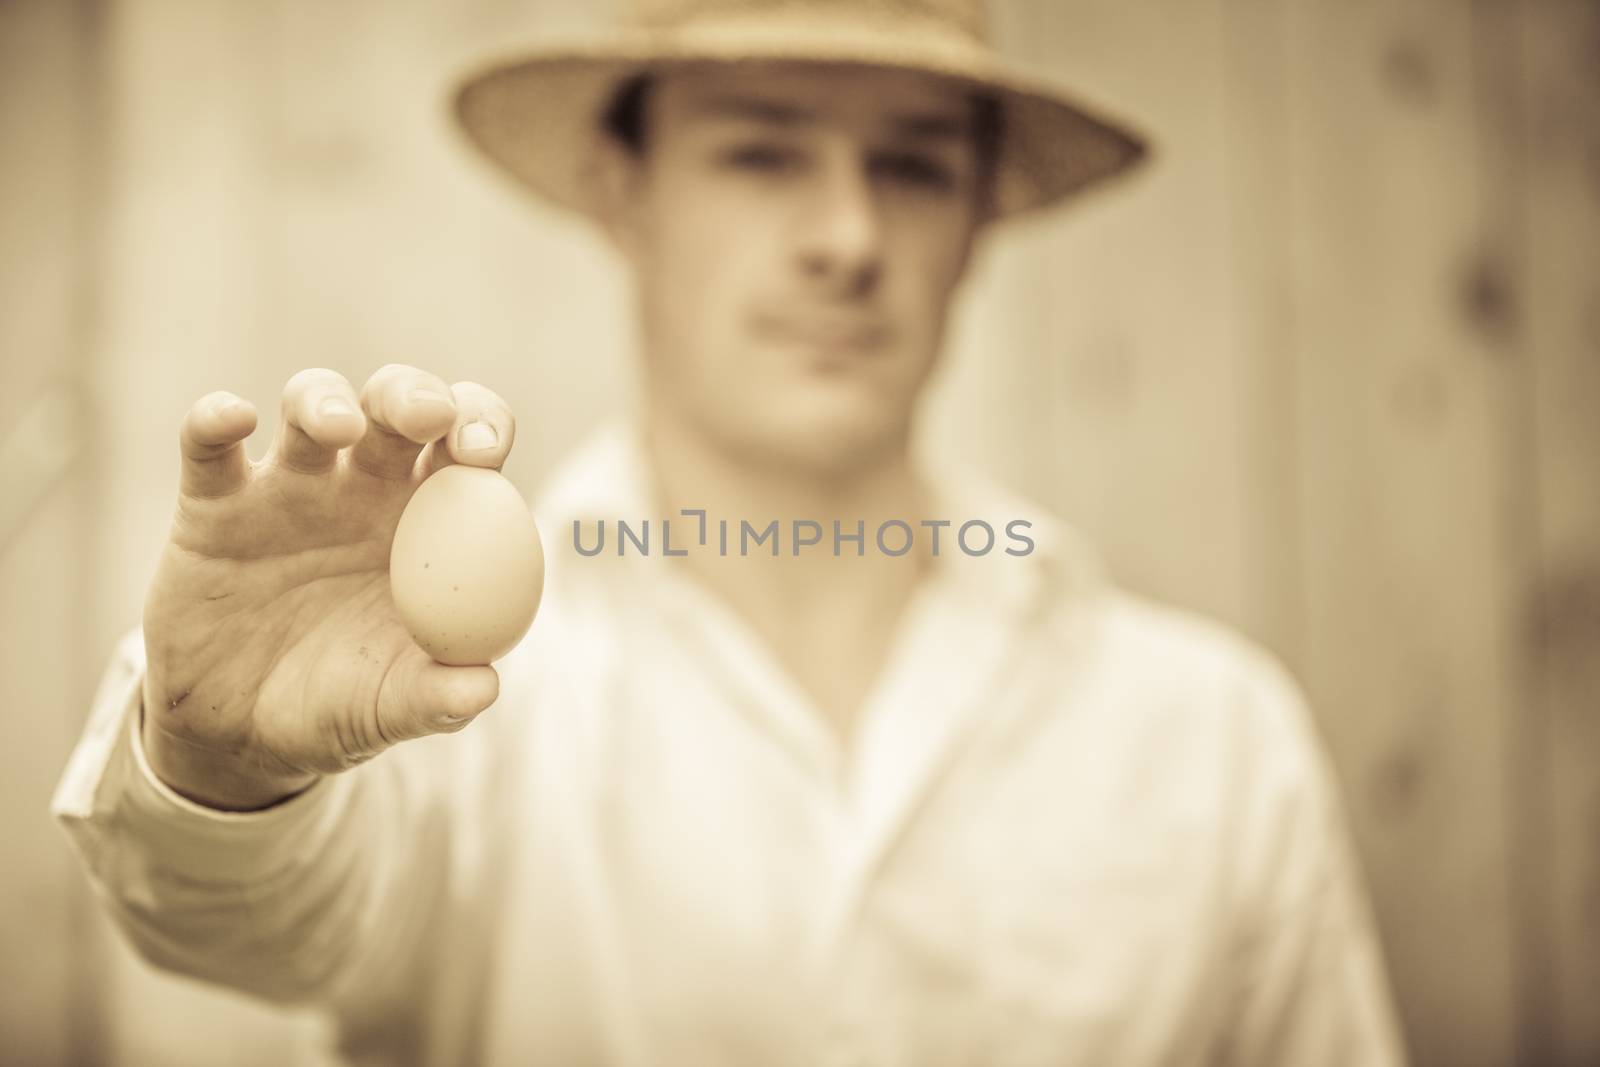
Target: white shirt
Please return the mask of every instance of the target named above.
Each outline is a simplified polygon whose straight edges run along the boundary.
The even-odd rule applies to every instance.
[[[222,814],[184,800],[153,777],[137,740],[144,647],[136,629],[118,647],[52,804],[121,928],[155,964],[276,999],[325,1005],[338,1021],[344,1053],[354,1063],[800,1065],[1392,1065],[1404,1058],[1366,899],[1332,777],[1301,692],[1276,659],[1223,625],[1119,591],[1072,532],[1031,503],[968,475],[938,485],[950,519],[1031,520],[1032,554],[968,556],[947,544],[908,608],[848,752],[772,653],[725,603],[660,556],[577,555],[571,521],[653,517],[638,438],[619,423],[570,458],[534,508],[551,562],[544,602],[529,637],[502,661],[499,701],[465,732],[410,742],[262,813]]]

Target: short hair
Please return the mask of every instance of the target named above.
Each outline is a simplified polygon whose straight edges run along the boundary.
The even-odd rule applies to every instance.
[[[616,90],[603,114],[601,123],[602,129],[635,156],[642,156],[647,148],[647,134],[645,118],[645,103],[653,77],[647,73],[641,73],[628,79]]]
[[[646,103],[653,79],[650,73],[640,73],[625,80],[614,93],[602,116],[601,128],[635,157],[642,157],[648,149],[648,125],[646,121]],[[974,142],[980,182],[985,197],[991,199],[1004,133],[1004,110],[998,98],[989,93],[979,92],[972,96],[974,108]]]
[[[1005,112],[999,98],[989,93],[979,92],[972,97],[974,106],[974,143],[980,193],[980,214],[991,218],[996,212],[999,166],[1005,132]]]

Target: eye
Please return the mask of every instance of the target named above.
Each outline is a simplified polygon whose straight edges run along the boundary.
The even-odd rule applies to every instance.
[[[720,163],[731,168],[758,173],[774,174],[793,169],[802,162],[801,154],[795,150],[781,145],[766,143],[750,143],[733,147],[720,154]]]
[[[956,175],[948,165],[934,157],[922,153],[906,152],[888,152],[876,156],[873,161],[873,167],[876,172],[895,181],[931,190],[943,191],[952,189],[956,183]]]

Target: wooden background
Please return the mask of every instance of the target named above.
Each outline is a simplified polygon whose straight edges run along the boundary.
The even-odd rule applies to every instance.
[[[1152,130],[1158,162],[1138,180],[995,240],[970,283],[928,423],[930,449],[960,451],[1060,509],[1097,541],[1125,585],[1225,618],[1281,654],[1307,686],[1341,774],[1415,1063],[1435,1067],[1600,1064],[1600,4],[1586,0],[1144,0],[1012,0],[994,18],[1006,48],[1070,76]],[[388,0],[0,0],[0,637],[0,826],[0,1062],[156,1065],[299,1062],[317,1027],[146,969],[110,936],[45,809],[114,638],[135,623],[176,493],[176,424],[192,398],[222,386],[250,396],[265,416],[251,452],[265,448],[283,381],[298,367],[332,365],[358,383],[382,362],[405,361],[494,385],[520,412],[518,449],[506,472],[528,493],[566,445],[627,389],[629,335],[618,268],[579,225],[519,198],[462,152],[445,125],[438,92],[455,56],[536,26],[581,22],[588,4],[484,0],[429,4]]]

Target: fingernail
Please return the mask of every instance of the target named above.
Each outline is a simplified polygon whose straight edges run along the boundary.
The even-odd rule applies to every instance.
[[[230,397],[219,401],[214,404],[212,409],[215,416],[228,416],[245,407],[243,401]]]
[[[494,448],[498,442],[498,433],[493,425],[482,421],[473,421],[462,426],[458,432],[457,446],[460,451],[480,451]]]
[[[320,402],[317,409],[319,415],[328,416],[342,416],[354,414],[354,409],[344,398],[337,396],[329,396]]]

